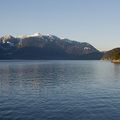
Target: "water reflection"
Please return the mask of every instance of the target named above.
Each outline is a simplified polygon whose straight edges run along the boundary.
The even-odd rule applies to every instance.
[[[41,87],[45,85],[46,86],[49,84],[53,85],[52,86],[61,84],[66,84],[66,83],[74,80],[74,81],[78,82],[78,80],[81,80],[82,83],[82,80],[88,80],[85,78],[90,76],[85,76],[85,74],[90,75],[94,75],[92,74],[94,71],[94,67],[90,66],[91,65],[84,64],[80,66],[77,64],[73,62],[73,64],[67,64],[63,62],[53,64],[53,61],[50,65],[50,63],[46,64],[42,64],[38,62],[37,64],[33,64],[31,63],[26,65],[24,62],[23,64],[19,63],[20,62],[14,64],[14,62],[12,63],[8,63],[0,68],[0,79],[1,77],[0,83],[2,88],[3,86],[7,89],[9,89],[11,87],[15,87],[17,86],[18,88],[21,87],[25,88],[36,89]],[[87,72],[86,70],[87,68]]]
[[[113,64],[114,69],[114,73],[117,77],[120,73],[120,64]]]
[[[37,120],[38,118],[44,120],[50,120],[48,119],[55,120],[66,120],[70,119],[77,120],[88,120],[92,119],[98,120],[111,118],[112,120],[120,118],[119,111],[120,113],[120,107],[119,109],[120,103],[119,101],[120,97],[119,93],[120,91],[120,65],[115,65],[111,63],[100,61],[22,61],[6,62],[2,61],[0,64],[0,109],[1,113],[0,115],[0,119],[13,119],[11,120],[18,119],[24,119],[26,120],[33,119]]]

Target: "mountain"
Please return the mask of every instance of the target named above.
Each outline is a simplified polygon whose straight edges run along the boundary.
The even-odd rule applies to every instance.
[[[115,48],[111,50],[106,52],[103,56],[102,59],[105,60],[120,60],[120,48]]]
[[[99,59],[102,57],[103,53],[102,53],[94,47],[88,43],[84,42],[80,42],[72,40],[66,39],[62,39],[54,35],[49,34],[47,35],[43,35],[40,33],[36,33],[32,35],[26,35],[19,37],[14,37],[10,35],[6,35],[1,37],[0,40],[0,59],[90,59]]]

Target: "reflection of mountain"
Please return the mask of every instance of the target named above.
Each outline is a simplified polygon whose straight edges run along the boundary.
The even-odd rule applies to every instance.
[[[0,59],[100,59],[102,55],[103,54],[94,47],[88,43],[82,42],[73,41],[68,39],[61,39],[53,35],[42,35],[39,33],[35,33],[37,34],[25,36],[17,38],[14,37],[9,35],[1,37],[0,40]]]
[[[40,66],[34,64],[32,65],[27,64],[26,62],[26,64],[22,63],[24,64],[17,62],[19,63],[13,62],[9,62],[9,64],[8,62],[6,66],[4,62],[3,65],[4,63],[3,67],[1,64],[0,73],[0,78],[4,79],[0,81],[0,87],[5,89],[5,91],[7,91],[12,92],[9,90],[16,89],[19,91],[19,89],[22,89],[24,92],[24,89],[28,90],[32,89],[33,90],[41,86],[41,84],[43,84],[40,79],[43,74],[40,71],[39,73],[40,67]]]

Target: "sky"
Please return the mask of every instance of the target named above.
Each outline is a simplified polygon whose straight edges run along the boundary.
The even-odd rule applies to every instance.
[[[62,38],[68,38],[72,40],[76,40],[82,42],[87,42],[91,44],[101,51],[104,51],[112,49],[116,47],[120,47],[120,0],[0,0],[0,36],[4,35],[9,34],[16,36],[28,34],[32,34],[38,32],[42,33],[43,34],[52,34]]]

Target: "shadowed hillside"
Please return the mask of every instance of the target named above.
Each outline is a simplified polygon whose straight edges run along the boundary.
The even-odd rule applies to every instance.
[[[6,35],[0,38],[0,59],[64,59],[70,59],[93,60],[100,60],[103,54],[93,46],[91,44],[84,42],[80,42],[72,40],[66,39],[62,39],[56,36],[52,35],[43,35],[39,33],[36,33],[32,35],[28,35],[21,37],[14,37],[10,35]]]

